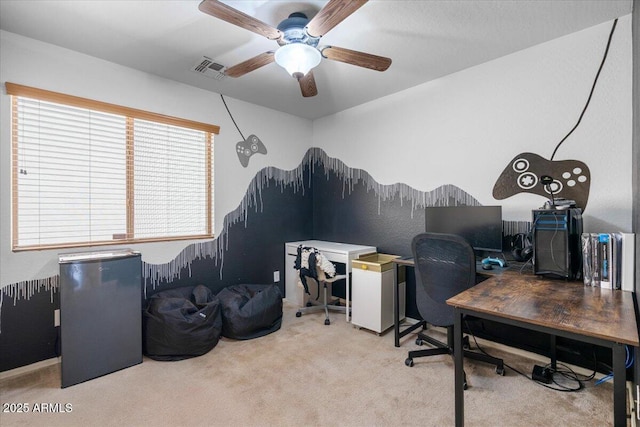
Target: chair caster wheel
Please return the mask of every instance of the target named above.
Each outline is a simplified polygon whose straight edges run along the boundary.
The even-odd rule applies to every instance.
[[[463,339],[463,349],[466,350],[470,350],[471,348],[469,338],[470,337],[466,336]]]
[[[306,307],[311,307],[313,304],[311,302],[307,302],[306,305]]]
[[[415,344],[419,346],[422,346],[423,342],[423,340],[419,338],[418,337],[415,341]]]
[[[468,389],[468,385],[466,381],[463,383],[463,390],[467,390]]]
[[[325,319],[324,324],[326,325],[330,325],[330,321],[329,319]]]
[[[407,358],[405,361],[405,365],[409,367],[413,367],[414,363],[412,358]]]
[[[297,313],[296,311],[296,317],[301,317],[302,313],[298,311]]]
[[[505,370],[503,366],[496,367],[496,371],[495,369],[496,374],[501,375],[499,376],[504,376],[505,374]]]

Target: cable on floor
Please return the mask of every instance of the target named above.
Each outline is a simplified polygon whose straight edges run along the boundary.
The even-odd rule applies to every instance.
[[[503,362],[504,366],[535,383],[552,390],[563,392],[575,392],[585,388],[584,383],[595,378],[597,362],[594,350],[594,371],[589,375],[585,375],[579,374],[566,365],[556,362],[556,369],[552,369],[550,364],[545,365],[544,369],[550,370],[553,386],[534,379],[529,375],[525,374],[509,364]],[[491,355],[480,346],[468,322],[465,319],[465,324],[472,338],[477,349],[482,353],[492,357],[496,357]],[[627,368],[633,364],[633,357],[629,358],[629,350],[627,347],[627,360],[626,362]],[[600,384],[603,381],[599,380]],[[557,378],[555,374],[558,374]]]

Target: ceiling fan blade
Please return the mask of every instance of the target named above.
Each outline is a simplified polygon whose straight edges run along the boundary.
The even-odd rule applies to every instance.
[[[280,38],[282,34],[279,30],[255,18],[216,0],[203,0],[199,6],[199,10],[212,16],[253,32],[263,36],[269,39],[276,40]]]
[[[298,80],[299,82],[303,98],[304,97],[311,97],[317,95],[317,89],[314,77],[312,71],[309,71],[307,74]]]
[[[321,52],[325,58],[367,68],[378,71],[384,71],[388,69],[391,64],[392,60],[389,58],[361,52],[333,46],[329,46],[322,49]]]
[[[308,34],[314,37],[320,37],[324,35],[342,21],[353,13],[367,2],[369,0],[330,0],[311,20],[307,25],[307,30]]]
[[[260,54],[254,57],[243,62],[228,68],[224,72],[224,74],[231,77],[239,77],[250,72],[255,70],[261,67],[269,64],[274,62],[274,51],[269,51]]]

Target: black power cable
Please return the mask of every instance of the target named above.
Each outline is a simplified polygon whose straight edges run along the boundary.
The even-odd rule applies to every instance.
[[[243,140],[246,140],[235,121],[230,111],[222,94],[220,94],[221,98],[226,109],[232,121],[239,133]]]
[[[613,23],[609,36],[605,51],[600,65],[591,88],[590,94],[576,124],[574,126],[569,132],[557,145],[554,150],[550,160],[554,160],[553,159],[558,149],[561,145],[574,131],[580,123],[588,107],[595,89],[599,76],[604,65],[607,57],[611,42],[617,23],[618,19],[616,18]]]
[[[550,371],[553,385],[549,385],[534,379],[530,376],[524,373],[504,362],[503,363],[505,367],[526,378],[540,385],[555,391],[566,392],[576,392],[584,388],[584,382],[594,379],[596,373],[595,368],[592,374],[585,376],[577,373],[564,364],[556,363],[556,370],[552,369],[550,364],[546,365],[544,368]],[[488,353],[479,345],[475,336],[468,322],[464,320],[467,329],[472,338],[477,349],[484,354],[493,357]],[[556,379],[553,374],[557,374],[561,380]],[[562,365],[562,370],[557,367]],[[567,384],[575,383],[575,385],[567,385]]]

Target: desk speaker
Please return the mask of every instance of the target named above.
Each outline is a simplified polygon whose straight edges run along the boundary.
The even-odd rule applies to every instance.
[[[535,274],[553,276],[573,280],[580,278],[582,271],[582,259],[581,248],[582,220],[581,209],[577,208],[566,209],[532,210],[533,220],[533,266]]]

